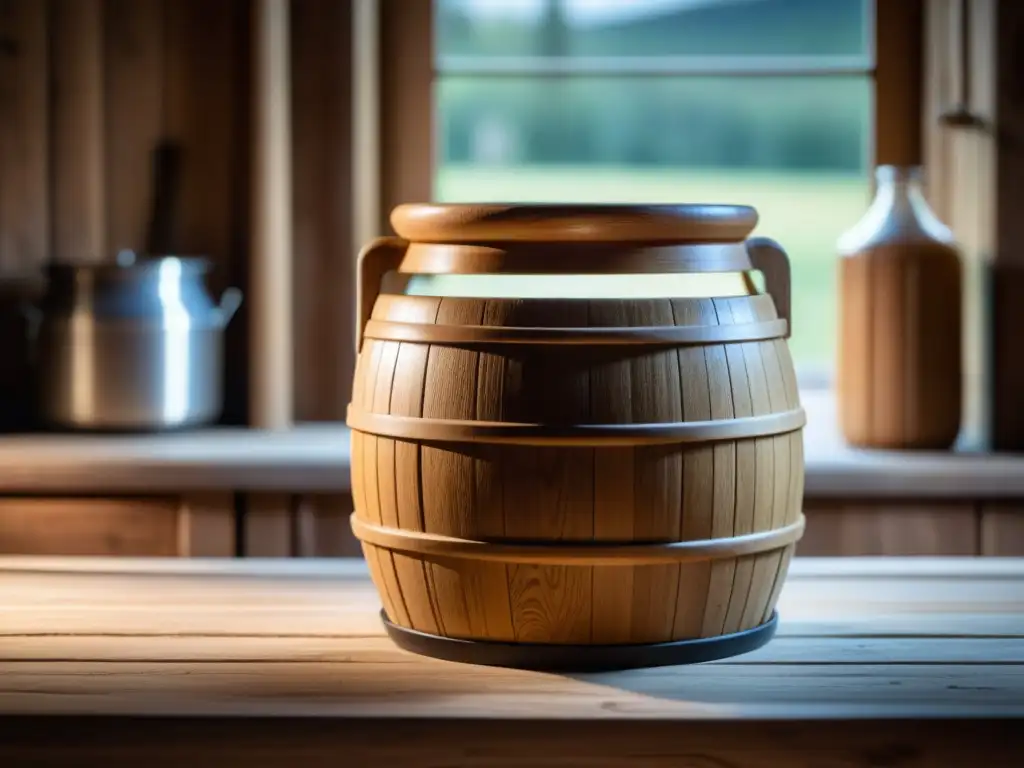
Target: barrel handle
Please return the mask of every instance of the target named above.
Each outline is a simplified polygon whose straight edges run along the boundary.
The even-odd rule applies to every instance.
[[[786,320],[785,338],[789,338],[791,334],[791,272],[789,258],[781,246],[774,240],[763,236],[746,240],[746,247],[752,266],[764,275],[767,293],[772,297],[779,317]]]
[[[401,238],[388,236],[376,238],[365,246],[358,256],[357,311],[356,352],[360,350],[364,329],[371,316],[374,304],[380,292],[382,279],[386,273],[398,269],[409,243]]]

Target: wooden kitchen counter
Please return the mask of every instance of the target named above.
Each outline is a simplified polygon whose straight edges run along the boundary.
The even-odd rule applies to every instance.
[[[209,766],[559,766],[830,767],[1024,766],[1024,559],[797,559],[780,602],[780,633],[766,648],[728,661],[634,672],[567,676],[473,667],[419,658],[392,647],[377,618],[379,604],[360,561],[185,561],[0,558],[0,765]]]

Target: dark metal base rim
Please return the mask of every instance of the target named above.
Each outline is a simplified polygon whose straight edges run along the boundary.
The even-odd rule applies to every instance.
[[[572,645],[476,641],[441,637],[398,626],[391,622],[382,609],[381,617],[389,637],[401,649],[420,655],[468,664],[548,671],[607,671],[691,664],[727,658],[751,652],[767,644],[775,634],[778,623],[777,611],[763,624],[748,630],[720,636],[663,643],[616,645]]]

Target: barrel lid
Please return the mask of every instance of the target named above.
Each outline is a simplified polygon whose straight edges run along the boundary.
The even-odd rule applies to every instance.
[[[414,242],[437,243],[536,242],[619,242],[652,243],[736,242],[744,240],[757,225],[757,211],[751,206],[715,204],[647,205],[597,204],[564,205],[559,204],[404,204],[395,208],[389,218],[397,234]]]

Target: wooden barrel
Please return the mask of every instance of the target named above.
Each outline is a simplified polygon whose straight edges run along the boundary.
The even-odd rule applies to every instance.
[[[774,628],[773,613],[803,521],[802,411],[787,343],[788,323],[775,304],[788,308],[788,260],[771,240],[744,241],[757,219],[751,209],[725,206],[556,208],[543,206],[402,206],[391,217],[400,238],[378,240],[361,255],[361,344],[348,420],[352,433],[353,528],[363,547],[393,637],[408,648],[448,658],[523,666],[635,666],[726,656],[766,642]],[[501,289],[503,281],[542,287],[571,273],[574,286],[611,269],[624,271],[615,281],[629,298],[527,296]],[[376,295],[384,272],[398,270],[398,286]],[[755,266],[765,274],[769,293],[760,293],[749,276]],[[414,274],[457,275],[428,281],[417,291]],[[710,285],[727,286],[722,292],[700,295]],[[642,285],[624,272],[649,274]],[[660,286],[678,286],[659,297]]]

